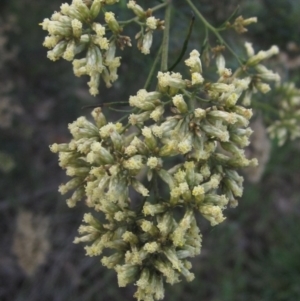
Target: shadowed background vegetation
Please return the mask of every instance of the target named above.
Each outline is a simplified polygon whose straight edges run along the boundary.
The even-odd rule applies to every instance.
[[[73,75],[71,63],[65,61],[51,62],[46,57],[46,50],[42,45],[46,33],[38,25],[44,18],[49,17],[62,3],[58,0],[0,0],[0,237],[0,301],[35,301],[82,301],[133,300],[133,287],[118,288],[115,272],[103,268],[98,257],[86,258],[83,246],[72,243],[86,208],[83,203],[72,209],[68,208],[63,197],[57,191],[58,185],[66,180],[64,173],[57,165],[57,157],[50,152],[48,146],[55,142],[67,142],[70,138],[66,125],[82,115],[89,115],[91,109],[82,109],[83,106],[105,102],[125,100],[144,85],[153,57],[137,53],[134,40],[132,49],[123,50],[120,78],[110,90],[101,85],[100,96],[94,98],[88,94],[87,78],[77,78]],[[196,278],[191,284],[184,281],[174,286],[167,286],[165,301],[176,301],[293,301],[300,300],[300,173],[300,143],[296,141],[279,148],[274,141],[268,141],[261,118],[257,116],[254,125],[253,146],[248,150],[251,155],[261,158],[267,163],[260,170],[246,170],[245,192],[237,208],[225,210],[226,221],[212,229],[206,221],[199,220],[204,239],[202,254],[193,260],[194,271]],[[271,63],[285,80],[293,81],[300,87],[300,29],[299,25],[300,7],[298,0],[202,0],[195,1],[203,14],[216,26],[223,23],[239,4],[241,13],[245,17],[257,16],[260,23],[249,26],[249,32],[241,37],[231,30],[226,35],[229,43],[238,54],[244,54],[243,45],[245,40],[252,41],[256,49],[267,49],[275,43],[281,48],[281,54]],[[184,1],[174,0],[177,11],[173,13],[173,20],[170,62],[175,61],[179,54],[191,19],[191,13]],[[196,22],[188,48],[201,48],[204,35],[202,24]],[[119,10],[117,14],[120,19],[132,18],[131,12]],[[147,1],[137,1],[145,8],[157,4],[155,0]],[[153,50],[158,48],[161,38],[161,32],[155,35]],[[133,27],[124,31],[133,38],[137,28]],[[230,67],[235,68],[236,62],[227,54]],[[111,111],[110,115],[113,120],[119,116]],[[126,1],[119,1],[123,6]]]

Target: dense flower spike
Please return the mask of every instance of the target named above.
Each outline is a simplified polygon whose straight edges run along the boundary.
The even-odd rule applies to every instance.
[[[253,113],[251,108],[252,94],[259,92],[266,94],[272,87],[266,82],[275,82],[285,98],[279,112],[281,120],[269,127],[269,132],[283,144],[289,134],[292,139],[298,136],[300,131],[295,121],[299,114],[299,91],[292,85],[279,85],[280,76],[262,65],[262,61],[278,53],[277,45],[268,50],[255,53],[251,43],[245,43],[248,59],[243,62],[238,59],[241,66],[234,72],[228,68],[222,51],[228,46],[221,37],[216,29],[204,22],[207,30],[213,30],[221,45],[214,48],[217,76],[206,76],[203,70],[199,51],[193,50],[184,62],[190,74],[185,78],[181,73],[168,71],[166,54],[168,49],[168,30],[164,33],[161,70],[157,74],[156,90],[141,89],[129,98],[130,113],[120,120],[128,120],[126,124],[119,122],[109,122],[100,108],[92,110],[93,122],[82,116],[68,126],[73,139],[68,143],[50,145],[51,151],[59,154],[59,164],[72,179],[58,188],[61,194],[72,192],[66,203],[72,208],[82,199],[95,213],[86,213],[73,243],[87,242],[85,249],[88,256],[102,256],[101,263],[108,268],[116,271],[120,288],[132,283],[138,288],[134,295],[138,300],[152,301],[164,299],[164,281],[173,285],[181,281],[182,276],[188,281],[194,280],[189,259],[201,253],[202,236],[197,223],[197,216],[201,214],[213,227],[225,221],[224,211],[228,206],[235,207],[243,193],[243,179],[237,169],[257,165],[257,160],[246,157],[244,148],[249,145],[252,131],[248,126]],[[116,4],[119,0],[73,0],[71,4],[62,4],[60,12],[54,13],[50,19],[45,19],[41,26],[50,33],[43,43],[49,50],[48,57],[54,61],[60,58],[73,62],[75,76],[89,75],[90,79],[88,83],[92,95],[97,95],[101,77],[108,88],[117,80],[121,57],[116,57],[116,49],[131,45],[130,37],[120,35],[126,25],[134,22],[141,28],[136,36],[138,48],[144,54],[150,54],[154,31],[164,29],[164,22],[151,15],[159,7],[170,5],[168,1],[146,11],[135,1],[128,1],[127,6],[136,16],[128,21],[118,21],[117,16],[106,6]],[[246,26],[257,21],[255,17],[246,19],[239,17],[233,23],[224,25],[241,33],[246,31]],[[96,22],[96,17],[102,13],[103,24]],[[166,28],[169,29],[169,18],[166,17]],[[83,57],[75,59],[79,53],[84,53]]]
[[[227,206],[235,207],[243,192],[243,179],[237,172],[238,168],[256,165],[256,159],[249,159],[245,157],[243,148],[249,144],[249,137],[252,132],[248,125],[253,111],[237,104],[241,96],[250,88],[251,78],[236,78],[225,66],[225,59],[220,55],[216,60],[219,79],[215,82],[205,81],[202,75],[202,67],[199,52],[194,49],[185,63],[190,70],[190,79],[184,79],[180,73],[158,72],[158,91],[139,90],[136,95],[130,96],[129,103],[136,111],[128,117],[128,126],[124,127],[121,123],[112,123],[107,121],[100,108],[96,108],[92,113],[94,123],[81,116],[69,126],[73,138],[69,144],[53,144],[51,150],[59,153],[60,165],[72,179],[58,189],[62,194],[75,190],[67,202],[71,208],[81,199],[86,199],[87,205],[104,216],[99,219],[90,214],[84,215],[84,224],[79,229],[80,236],[75,239],[75,243],[84,242],[91,243],[85,248],[88,256],[98,256],[106,249],[112,249],[111,255],[102,257],[101,264],[116,270],[120,287],[134,282],[138,288],[134,296],[139,300],[159,300],[164,297],[163,281],[173,284],[179,281],[181,274],[190,282],[195,277],[190,271],[191,265],[187,259],[200,254],[202,238],[196,220],[196,215],[200,213],[214,227],[225,220],[223,213]],[[166,169],[165,160],[171,157],[176,157],[177,165],[170,169]],[[132,205],[133,199],[129,189],[136,191],[140,203],[135,209]],[[201,80],[194,84],[192,78],[196,75],[201,76]],[[197,96],[202,90],[207,95],[205,100]],[[156,185],[164,185],[165,189],[159,194]],[[182,211],[181,219],[174,214],[180,207]],[[147,180],[141,180],[141,174],[147,174]],[[125,130],[129,126],[133,127],[130,133]]]
[[[99,0],[89,1],[77,0],[73,0],[71,5],[65,3],[61,5],[60,12],[55,12],[50,19],[46,18],[41,24],[43,30],[47,30],[49,34],[45,39],[43,45],[49,49],[47,56],[50,60],[55,61],[62,58],[68,61],[73,61],[73,71],[76,76],[88,75],[91,79],[88,83],[90,95],[96,96],[99,92],[99,85],[101,77],[108,88],[118,79],[118,75],[117,71],[120,64],[121,57],[115,57],[116,46],[123,50],[125,46],[131,46],[130,37],[120,35],[123,29],[116,19],[115,14],[110,11],[106,11],[106,6],[115,4],[120,1],[113,0],[109,1]],[[129,1],[128,8],[133,10],[140,20],[141,30],[137,35],[138,42],[138,46],[142,53],[149,54],[152,43],[154,30],[163,29],[163,22],[151,15],[151,9],[146,12],[138,5],[133,1]],[[95,23],[95,19],[102,11],[104,15],[105,24]],[[75,60],[76,56],[85,52],[85,56]],[[110,31],[110,36],[106,33]]]
[[[102,77],[107,87],[110,87],[112,83],[118,78],[117,73],[117,69],[120,65],[120,57],[115,57],[115,51],[111,51],[115,46],[115,41],[118,37],[120,32],[118,23],[114,18],[112,12],[105,12],[105,20],[108,26],[112,31],[111,37],[107,37],[105,25],[93,21],[99,14],[104,6],[113,4],[118,1],[108,1],[96,0],[89,6],[81,0],[73,0],[71,5],[66,3],[62,4],[60,12],[55,12],[50,19],[45,19],[40,25],[49,32],[49,36],[46,37],[43,45],[51,50],[48,51],[48,58],[55,61],[61,58],[73,62],[74,75],[78,76],[87,75],[91,77],[88,83],[90,93],[95,96],[99,93],[98,87],[99,87],[100,78]],[[75,56],[84,52],[87,54],[80,59],[75,59]]]

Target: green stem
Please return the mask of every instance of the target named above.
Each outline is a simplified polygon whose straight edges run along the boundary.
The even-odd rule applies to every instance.
[[[204,99],[198,96],[197,96],[194,94],[185,90],[182,90],[185,95],[190,98],[194,98],[200,101],[204,102],[206,103],[211,101],[208,99]]]
[[[153,178],[152,182],[153,180],[154,198],[155,196],[154,201],[154,203],[158,203],[157,200],[158,200],[160,195],[158,185],[158,177],[156,172],[154,172],[153,174]]]
[[[127,119],[130,114],[127,114],[125,115],[118,120],[117,122],[123,123],[121,122],[126,119]],[[124,129],[124,132],[128,127],[127,126],[129,125],[130,127],[130,124],[127,124],[127,125]]]
[[[133,17],[135,18],[132,18],[126,21],[119,21],[117,22],[121,25],[125,25],[129,24],[133,22],[139,22],[137,21],[141,18],[137,17]],[[166,2],[164,3],[163,3],[153,7],[154,8],[149,9],[153,12],[156,11],[164,7],[169,3]]]
[[[162,8],[168,5],[170,3],[167,1],[163,3],[156,6],[152,8],[151,9],[152,13],[153,12]]]
[[[234,51],[227,43],[222,37],[219,33],[218,30],[209,23],[207,21],[203,16],[192,2],[191,0],[186,0],[186,1],[191,8],[192,8],[194,12],[207,29],[208,29],[216,36],[220,43],[224,45],[231,53],[242,67],[243,64],[239,58]]]
[[[149,73],[146,81],[144,85],[144,89],[148,90],[146,89],[148,88],[150,84],[155,71],[157,65],[160,58],[160,57],[162,50],[162,45],[161,45],[157,53],[154,61],[152,65],[151,69]]]
[[[210,23],[208,23],[201,13],[200,13],[196,7],[192,2],[191,0],[186,0],[186,1],[191,7],[195,13],[202,22],[207,28],[213,32],[217,31],[216,30]]]
[[[129,104],[129,102],[127,101],[120,101],[116,102],[110,102],[100,104],[104,107],[105,106],[109,106],[119,104],[117,105],[123,104],[128,106]]]
[[[108,107],[109,110],[117,112],[127,113],[131,113],[133,111],[131,110],[127,110],[117,109],[112,107]]]
[[[278,110],[269,105],[268,104],[257,101],[252,100],[252,104],[253,108],[256,108],[261,109],[268,112],[271,112],[277,115],[277,116],[279,115]]]
[[[117,22],[121,25],[126,25],[131,23],[134,22],[138,21],[139,18],[137,17],[135,17],[126,21],[119,21]]]
[[[165,26],[162,44],[162,54],[161,67],[161,71],[167,71],[168,69],[168,62],[169,42],[169,33],[170,29],[171,9],[171,0],[166,0],[165,4],[168,4],[165,15]]]

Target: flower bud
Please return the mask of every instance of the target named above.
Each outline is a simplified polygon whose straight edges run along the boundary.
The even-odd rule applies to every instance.
[[[139,265],[125,264],[123,265],[118,265],[115,267],[116,273],[117,271],[118,283],[119,287],[124,287],[128,284],[136,280],[139,270]]]
[[[279,53],[279,49],[277,46],[273,45],[269,50],[265,51],[262,50],[260,51],[255,55],[251,56],[247,62],[247,65],[250,66],[254,66],[258,64],[263,60],[270,58],[270,57]]]
[[[142,44],[140,48],[141,52],[146,55],[150,53],[150,49],[152,45],[153,37],[153,33],[151,30],[147,32],[146,33],[143,38]]]
[[[187,112],[188,111],[188,107],[182,95],[183,94],[179,94],[175,95],[172,99],[173,103],[175,106],[180,112],[180,113],[184,113],[183,114]]]
[[[114,163],[114,159],[110,152],[103,147],[102,146],[99,142],[94,142],[91,147],[92,151],[99,155],[100,159],[107,164],[112,163],[110,164]]]
[[[81,19],[85,19],[89,18],[90,13],[89,9],[86,5],[82,0],[73,0],[72,5],[70,5],[76,9],[79,13],[81,17]]]
[[[190,58],[186,60],[185,59],[185,63],[190,69],[191,73],[195,72],[200,73],[202,73],[202,66],[200,58],[200,55],[198,51],[197,50],[193,50],[190,54]]]
[[[101,9],[102,5],[102,0],[94,0],[90,9],[90,17],[93,19],[95,19],[98,15]]]
[[[127,5],[128,8],[133,10],[134,13],[140,18],[144,18],[146,14],[142,8],[142,7],[135,3],[137,2],[135,1],[130,0]]]
[[[108,25],[109,29],[115,34],[118,34],[120,31],[120,27],[117,21],[116,20],[113,12],[106,12],[105,15],[105,21]]]
[[[108,256],[104,256],[101,260],[101,263],[105,266],[110,269],[114,268],[119,262],[121,262],[124,256],[123,253],[119,252],[115,252],[113,255],[106,257]]]

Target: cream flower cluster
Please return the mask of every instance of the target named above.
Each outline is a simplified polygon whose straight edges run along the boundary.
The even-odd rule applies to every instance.
[[[60,185],[59,191],[64,194],[71,190],[75,190],[66,203],[72,208],[80,199],[85,198],[88,206],[93,207],[95,211],[103,213],[105,222],[101,222],[90,214],[84,215],[84,225],[80,226],[79,231],[80,237],[76,238],[74,242],[92,242],[85,248],[88,256],[101,255],[104,249],[112,249],[112,255],[102,257],[102,264],[117,271],[119,285],[124,286],[135,281],[138,287],[135,295],[138,300],[153,299],[160,300],[164,297],[163,279],[172,284],[179,282],[180,274],[190,281],[195,277],[189,270],[192,266],[187,259],[200,253],[201,243],[201,236],[194,215],[194,209],[192,205],[186,209],[183,217],[178,221],[171,212],[178,206],[167,199],[152,203],[151,191],[138,179],[138,174],[144,169],[148,169],[149,177],[157,176],[167,180],[172,178],[172,174],[163,169],[163,159],[155,155],[152,134],[145,128],[140,138],[135,134],[124,135],[124,127],[119,123],[108,123],[99,107],[92,112],[94,124],[82,116],[68,126],[73,137],[69,144],[53,144],[50,149],[54,152],[59,152],[59,164],[72,179],[65,184]],[[133,210],[129,193],[130,186],[142,197],[141,211]]]
[[[87,206],[98,212],[99,219],[89,213],[84,216],[84,224],[79,227],[79,234],[74,243],[85,242],[90,243],[85,248],[88,256],[100,256],[105,249],[110,249],[110,255],[101,258],[102,265],[117,271],[119,286],[135,283],[137,290],[134,296],[139,300],[161,300],[164,295],[164,281],[171,284],[179,282],[182,275],[190,282],[194,278],[188,259],[200,254],[202,238],[195,217],[199,213],[214,226],[224,221],[223,210],[229,205],[234,207],[243,191],[243,179],[238,173],[236,169],[257,164],[255,159],[250,160],[245,157],[243,148],[249,144],[249,137],[252,132],[248,125],[252,114],[251,110],[237,104],[243,92],[249,88],[250,80],[233,78],[220,58],[217,63],[220,77],[216,82],[204,81],[199,52],[195,49],[185,62],[190,71],[190,79],[184,79],[180,73],[158,72],[158,91],[140,90],[129,99],[130,106],[134,107],[135,113],[130,115],[126,127],[120,123],[112,123],[107,121],[99,107],[92,112],[94,123],[81,116],[68,127],[73,137],[70,143],[51,145],[51,151],[59,153],[59,164],[72,179],[59,187],[59,191],[63,194],[74,191],[66,203],[71,207],[75,206],[78,200],[85,199]],[[174,158],[175,165],[170,167],[170,158]],[[193,78],[201,79],[193,82]],[[126,131],[130,125],[132,130]],[[137,196],[133,197],[132,190]],[[178,217],[179,210],[182,214]]]
[[[50,19],[46,19],[40,24],[44,30],[48,30],[49,36],[46,37],[43,45],[50,49],[47,55],[49,59],[55,61],[61,58],[69,61],[73,61],[74,73],[77,76],[87,75],[91,78],[88,84],[90,88],[90,93],[95,96],[99,93],[98,89],[101,76],[108,88],[118,78],[117,69],[120,65],[120,57],[115,57],[116,45],[120,31],[120,27],[112,12],[105,12],[105,25],[93,21],[100,13],[105,5],[114,4],[117,0],[112,1],[94,0],[90,6],[86,5],[83,0],[73,0],[71,5],[65,3],[61,5],[60,12],[55,12]],[[78,59],[74,59],[76,55],[86,51],[85,57]],[[108,38],[106,32],[107,27],[111,30],[112,36]]]
[[[146,55],[150,53],[150,49],[152,45],[153,39],[153,34],[154,30],[159,30],[164,29],[164,21],[162,21],[152,16],[152,12],[150,8],[146,11],[139,5],[135,2],[137,1],[130,0],[127,5],[128,8],[132,10],[142,24],[140,32],[136,35],[137,42],[138,48],[141,52],[142,53]]]
[[[287,83],[275,86],[274,97],[276,101],[277,99],[279,119],[274,122],[267,129],[272,139],[277,139],[280,146],[281,146],[289,139],[293,140],[300,137],[300,127],[299,123],[300,111],[300,89],[297,88],[294,83],[287,82]]]
[[[236,18],[233,24],[227,24],[227,26],[233,28],[237,33],[241,33],[240,34],[248,31],[246,27],[251,24],[253,23],[257,23],[257,17],[253,17],[245,19],[244,20],[243,16],[240,16]]]
[[[251,88],[246,92],[243,100],[243,104],[248,107],[251,103],[252,95],[255,93],[260,92],[264,94],[268,93],[271,89],[271,88],[268,82],[279,83],[280,81],[280,77],[278,73],[276,73],[262,65],[261,62],[279,53],[279,48],[276,46],[272,46],[269,50],[265,51],[261,50],[256,55],[251,43],[247,42],[246,41],[245,46],[248,58],[245,68],[249,69],[253,68],[255,73],[251,78]]]

